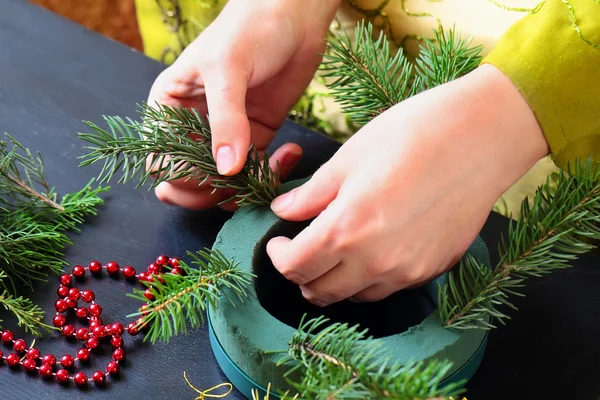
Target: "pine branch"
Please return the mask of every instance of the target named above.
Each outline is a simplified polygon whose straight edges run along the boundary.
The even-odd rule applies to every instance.
[[[119,184],[139,178],[138,188],[150,181],[150,189],[163,182],[178,179],[197,180],[199,185],[205,184],[212,177],[210,184],[215,188],[233,189],[238,192],[231,198],[224,200],[223,203],[234,199],[239,206],[254,204],[267,205],[279,194],[280,179],[278,173],[270,169],[267,154],[260,155],[252,146],[249,150],[248,158],[243,170],[237,175],[229,177],[219,175],[212,153],[212,144],[209,124],[196,110],[160,105],[153,107],[143,103],[139,111],[142,117],[142,122],[138,123],[118,117],[104,117],[110,132],[103,129],[91,122],[86,123],[93,133],[79,133],[79,137],[91,145],[86,147],[89,153],[81,157],[83,167],[98,162],[104,162],[97,181],[108,182],[120,171]],[[149,158],[149,168],[145,167]]]
[[[325,78],[333,78],[332,82],[327,84],[334,97],[342,107],[342,111],[350,116],[355,123],[363,125],[387,109],[400,102],[414,93],[410,85],[413,68],[401,50],[393,55],[389,42],[381,32],[376,40],[373,36],[373,28],[371,22],[366,25],[361,21],[355,29],[355,42],[353,43],[345,31],[335,39],[328,40],[330,51],[324,55],[324,60],[322,67]]]
[[[336,38],[328,40],[330,51],[324,55],[323,69],[325,78],[333,79],[327,85],[336,100],[342,107],[342,111],[348,115],[355,123],[363,125],[394,105],[410,97],[423,91],[450,81],[468,73],[476,68],[481,60],[481,46],[471,47],[471,39],[462,39],[454,28],[445,33],[442,28],[434,30],[435,40],[425,39],[425,44],[421,46],[419,55],[415,61],[416,67],[410,62],[401,49],[394,54],[390,47],[390,42],[381,31],[377,39],[373,35],[373,28],[371,22],[366,25],[361,21],[355,29],[355,39],[354,44],[345,31]]]
[[[446,327],[461,329],[489,329],[495,327],[492,323],[486,322],[489,317],[503,324],[509,316],[499,308],[503,306],[515,308],[509,299],[510,295],[522,295],[518,292],[526,279],[540,277],[558,269],[567,268],[578,256],[595,248],[594,241],[600,239],[600,167],[590,160],[578,161],[564,173],[559,176],[556,185],[550,185],[549,181],[537,190],[530,207],[528,199],[523,200],[519,219],[510,222],[507,241],[503,236],[499,249],[501,259],[493,272],[471,257],[464,258],[456,272],[451,270],[448,284],[438,290],[440,315]]]
[[[148,302],[144,310],[130,315],[131,317],[144,316],[143,325],[150,329],[144,339],[154,343],[158,340],[168,342],[173,336],[187,332],[188,322],[193,330],[203,325],[207,305],[216,308],[220,297],[225,296],[230,302],[241,301],[246,295],[245,287],[250,284],[250,279],[252,275],[238,269],[235,262],[227,260],[221,252],[207,249],[196,253],[188,253],[197,269],[189,266],[184,262],[180,262],[180,267],[183,271],[184,275],[168,274],[161,275],[160,280],[156,275],[152,283],[144,282],[151,290],[155,299]],[[130,297],[143,301],[147,300],[143,290],[135,290]],[[235,293],[236,298],[227,297],[229,292]],[[225,287],[229,291],[222,291]]]
[[[362,331],[356,326],[350,327],[346,324],[335,323],[327,326],[328,320],[322,317],[305,322],[302,321],[298,330],[294,335],[290,343],[288,356],[281,360],[279,364],[296,363],[284,376],[305,399],[363,399],[368,398],[405,400],[443,398],[453,396],[461,392],[460,388],[464,382],[442,386],[441,383],[451,367],[451,363],[446,361],[412,362],[403,365],[390,359],[381,341],[368,337],[366,331]],[[290,378],[299,373],[301,378],[298,382]]]

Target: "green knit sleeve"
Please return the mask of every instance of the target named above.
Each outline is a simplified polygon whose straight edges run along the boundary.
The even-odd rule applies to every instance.
[[[565,168],[568,162],[592,156],[596,162],[600,162],[600,0],[547,0],[538,11],[525,17],[514,25],[502,36],[494,49],[483,61],[497,67],[513,82],[523,95],[534,112],[548,142],[553,159],[558,166]]]

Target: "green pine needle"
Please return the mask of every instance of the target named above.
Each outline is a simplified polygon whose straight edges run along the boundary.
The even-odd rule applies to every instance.
[[[323,69],[325,77],[332,80],[326,84],[344,112],[357,124],[363,125],[393,106],[409,97],[462,76],[475,69],[481,61],[481,46],[471,47],[471,40],[467,38],[463,39],[455,29],[445,32],[441,28],[434,30],[435,40],[426,39],[414,64],[410,62],[401,49],[394,53],[388,40],[381,31],[376,39],[373,34],[373,27],[371,23],[365,24],[361,20],[355,29],[354,44],[345,31],[333,39],[328,40],[329,50],[324,56]]]
[[[212,153],[212,143],[210,127],[207,121],[195,110],[159,105],[155,108],[146,104],[142,104],[139,111],[143,121],[139,123],[117,117],[104,117],[110,131],[108,131],[91,122],[85,122],[92,129],[92,133],[80,133],[79,137],[91,145],[85,147],[89,152],[82,157],[81,167],[100,162],[104,163],[98,178],[98,182],[107,182],[120,172],[119,184],[139,178],[138,187],[150,182],[150,189],[163,182],[177,179],[196,180],[199,186],[206,183],[212,177],[210,184],[215,188],[233,189],[237,192],[233,197],[222,201],[224,203],[234,199],[239,206],[254,204],[259,205],[268,205],[279,193],[280,175],[269,167],[267,154],[260,155],[252,146],[249,150],[247,162],[239,174],[229,177],[219,175]]]
[[[149,330],[144,339],[154,343],[159,340],[167,343],[173,336],[186,333],[189,324],[193,330],[203,325],[206,306],[217,307],[220,296],[228,296],[228,293],[234,293],[237,298],[226,297],[230,302],[241,301],[246,295],[246,286],[250,284],[251,275],[237,268],[237,263],[226,259],[222,252],[205,249],[196,253],[187,253],[192,259],[192,263],[199,268],[193,268],[180,260],[180,268],[184,271],[183,275],[173,274],[162,274],[162,282],[156,275],[152,284],[143,282],[150,287],[155,299],[148,302],[144,310],[130,315],[130,317],[144,316],[142,326],[147,326]],[[134,290],[130,297],[143,301],[147,301],[143,290]],[[229,290],[223,292],[224,287]]]
[[[541,277],[555,270],[567,268],[579,255],[596,248],[595,241],[600,239],[600,166],[594,164],[590,158],[586,161],[578,161],[563,174],[559,175],[555,185],[545,184],[536,191],[531,206],[527,198],[522,204],[520,217],[509,224],[508,239],[502,238],[499,250],[501,258],[494,271],[488,270],[479,262],[471,257],[463,258],[457,270],[451,271],[448,284],[438,290],[440,315],[446,327],[459,329],[489,329],[495,327],[488,319],[492,319],[502,323],[510,317],[500,308],[504,306],[515,308],[509,299],[510,295],[522,295],[519,291],[527,278]]]
[[[463,382],[445,385],[441,384],[452,366],[449,361],[410,362],[403,365],[389,358],[382,342],[367,336],[366,330],[360,330],[358,326],[336,323],[329,325],[327,319],[322,317],[302,322],[290,342],[288,356],[280,360],[280,365],[290,363],[294,365],[284,376],[305,399],[391,399],[406,400],[444,398],[455,396],[462,392]],[[301,376],[299,381],[292,380],[291,376],[297,376]]]

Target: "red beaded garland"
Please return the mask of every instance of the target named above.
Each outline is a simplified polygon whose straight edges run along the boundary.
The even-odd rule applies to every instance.
[[[85,346],[89,349],[91,350],[97,348],[99,345],[99,341],[97,337],[90,337],[86,342]]]
[[[7,330],[4,330],[1,335],[0,338],[0,339],[4,344],[8,344],[12,342],[14,338],[14,336],[12,332]]]
[[[111,324],[111,334],[114,335],[122,335],[124,332],[124,328],[122,324],[118,322]]]
[[[100,385],[105,383],[106,377],[105,373],[101,371],[98,370],[94,372],[92,376],[92,381],[93,379],[94,383]]]
[[[88,379],[87,375],[83,372],[79,372],[74,375],[74,381],[76,385],[81,386],[87,384],[88,380]]]
[[[116,348],[113,352],[112,356],[113,360],[118,361],[122,361],[125,357],[125,350],[121,348]]]
[[[79,340],[84,341],[88,339],[89,335],[89,330],[86,328],[79,328],[76,332],[76,338]]]
[[[63,312],[67,310],[68,308],[68,306],[66,300],[60,299],[55,302],[55,308],[57,312]]]
[[[151,288],[147,288],[144,293],[144,298],[145,296],[148,300],[153,301],[155,298],[154,293],[153,295],[152,290]]]
[[[72,367],[74,364],[74,357],[70,355],[66,354],[61,358],[60,362],[63,367],[68,368]]]
[[[23,352],[27,349],[27,345],[25,341],[22,339],[18,339],[14,341],[13,345],[13,349],[17,352]]]
[[[68,294],[69,299],[76,300],[78,300],[80,296],[80,292],[79,289],[75,288],[70,288]]]
[[[41,355],[39,350],[36,348],[30,348],[27,352],[26,354],[27,358],[34,359],[34,360],[40,358]]]
[[[177,275],[183,275],[183,271],[182,269],[178,267],[174,267],[171,271],[170,273],[174,275],[176,274]]]
[[[102,266],[101,263],[95,260],[88,264],[88,269],[93,273],[98,273],[102,270]]]
[[[89,290],[85,290],[81,292],[81,298],[84,302],[88,303],[92,302],[95,299],[95,295],[93,291]]]
[[[73,276],[80,278],[84,277],[85,275],[85,269],[84,267],[80,265],[76,265],[75,267],[74,265],[72,272]]]
[[[99,304],[95,303],[94,303],[89,306],[89,312],[92,316],[96,317],[100,316],[102,312],[102,308]]]
[[[163,255],[158,256],[156,260],[156,264],[162,266],[167,265],[169,262],[169,258],[167,255],[161,254]]]
[[[127,326],[127,332],[132,336],[136,336],[139,332],[136,322],[130,322]]]
[[[48,378],[52,376],[53,370],[51,365],[47,364],[43,364],[43,365],[39,367],[39,374],[44,378]]]
[[[129,266],[125,266],[122,270],[122,273],[125,278],[130,279],[136,276],[136,271],[133,267],[128,265]]]
[[[69,309],[73,309],[77,307],[78,304],[77,301],[70,298],[65,299],[67,306]]]
[[[112,361],[108,363],[106,369],[107,373],[111,374],[112,375],[118,374],[119,370],[119,366],[118,362],[114,361]]]
[[[120,269],[119,265],[115,262],[109,262],[106,266],[107,272],[111,275],[117,275]]]
[[[18,354],[14,353],[11,353],[6,356],[5,360],[8,366],[16,366],[19,364],[20,358]]]
[[[75,314],[78,318],[87,318],[89,314],[87,308],[83,307],[80,307],[76,309]]]
[[[23,368],[27,371],[30,372],[35,370],[37,366],[36,363],[35,359],[30,358],[26,358],[22,363]]]
[[[142,272],[138,274],[138,279],[141,283],[143,281],[147,281],[148,277],[148,273],[146,272]]]
[[[114,348],[118,348],[122,347],[124,342],[121,336],[113,336],[111,339],[111,344]]]
[[[74,326],[70,325],[64,325],[61,330],[63,336],[68,337],[73,336],[75,332],[75,330]]]
[[[149,265],[147,269],[148,274],[160,274],[162,270],[162,268],[161,266],[154,263],[153,263]]]
[[[173,268],[178,268],[179,266],[179,259],[177,258],[170,258],[169,261],[169,265]]]
[[[101,325],[96,325],[92,330],[93,335],[98,338],[101,338],[105,336],[105,328]]]
[[[60,278],[60,282],[62,285],[69,286],[72,284],[72,275],[68,274],[62,274]]]
[[[61,369],[56,372],[56,380],[60,383],[65,383],[69,381],[70,375],[68,371],[64,369]]]
[[[69,292],[69,287],[64,285],[61,285],[57,290],[57,292],[58,296],[63,298],[68,296]]]
[[[45,365],[49,365],[51,366],[55,364],[56,363],[56,359],[54,355],[50,354],[46,354],[48,355],[43,356],[42,360],[42,364]]]
[[[85,348],[82,348],[77,351],[76,356],[80,361],[88,361],[90,357],[90,353],[89,349]]]

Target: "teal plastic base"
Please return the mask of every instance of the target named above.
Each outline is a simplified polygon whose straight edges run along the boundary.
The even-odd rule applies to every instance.
[[[261,400],[266,394],[266,389],[254,381],[238,368],[226,353],[216,337],[211,323],[208,317],[209,338],[213,352],[219,366],[230,382],[236,389],[248,399],[252,399],[252,390],[257,391]],[[464,380],[467,381],[473,376],[481,363],[484,355],[488,337],[487,332],[479,347],[470,359],[458,370],[442,382],[443,385],[452,383]],[[278,399],[281,397],[271,391],[270,398]]]

